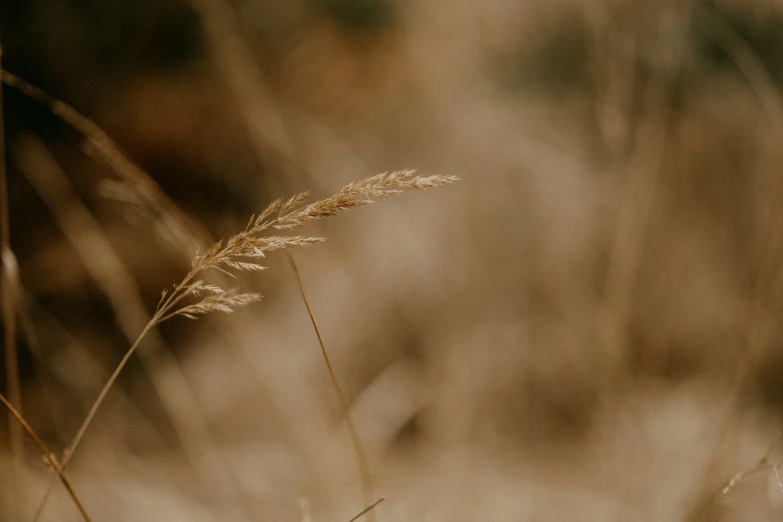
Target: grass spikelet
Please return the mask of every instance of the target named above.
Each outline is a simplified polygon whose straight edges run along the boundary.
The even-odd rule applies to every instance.
[[[303,203],[309,196],[309,191],[305,191],[296,195],[291,198],[284,204],[283,204],[279,210],[279,215],[283,215],[290,210],[297,207]]]
[[[187,288],[191,295],[198,297],[204,293],[216,295],[223,293],[225,290],[218,286],[204,283],[204,282],[200,280],[190,284]]]
[[[221,291],[218,287],[214,287],[216,293],[207,296],[197,303],[181,307],[170,314],[161,318],[161,322],[175,315],[181,315],[190,319],[196,319],[197,316],[204,315],[214,312],[231,313],[237,308],[251,304],[260,301],[262,297],[260,294],[252,293],[239,293],[237,288]]]
[[[397,195],[405,191],[430,189],[455,182],[459,179],[455,176],[436,175],[427,177],[415,176],[415,170],[402,170],[387,174],[381,174],[348,184],[330,197],[291,211],[277,218],[266,223],[266,227],[272,227],[276,229],[296,229],[308,222],[325,217],[337,215],[351,209],[371,204],[375,200]]]
[[[280,209],[283,203],[281,199],[277,199],[268,205],[257,217],[254,224],[254,228],[260,226],[267,218]]]
[[[266,269],[266,267],[250,262],[244,262],[227,260],[225,263],[228,267],[233,268],[237,270],[252,271],[262,271]]]

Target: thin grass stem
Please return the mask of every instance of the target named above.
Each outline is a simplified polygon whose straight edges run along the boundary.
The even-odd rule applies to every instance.
[[[0,400],[6,407],[16,423],[22,427],[39,448],[48,464],[55,472],[67,491],[85,522],[91,522],[91,519],[87,513],[83,505],[76,494],[70,482],[64,474],[62,467],[55,459],[53,455],[30,425],[4,395],[0,393]]]
[[[343,416],[347,426],[358,463],[359,471],[362,484],[363,496],[365,505],[370,505],[370,508],[362,512],[359,516],[371,510],[375,505],[371,505],[373,497],[373,481],[368,459],[350,411],[350,406],[340,384],[335,371],[324,344],[321,334],[306,296],[299,272],[292,253],[287,250],[286,254],[303,301],[317,337],[326,366],[328,370],[333,387],[338,397]],[[369,517],[371,521],[375,520],[374,514],[370,513]]]
[[[382,496],[375,501],[349,520],[348,522],[354,522],[366,514],[370,512],[377,506],[384,501],[385,501],[385,497]]]

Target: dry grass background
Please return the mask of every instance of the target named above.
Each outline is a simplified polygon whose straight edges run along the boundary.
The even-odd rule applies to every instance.
[[[23,414],[59,458],[118,361],[154,315],[161,289],[181,280],[197,247],[234,233],[269,202],[307,189],[320,200],[353,180],[406,168],[461,177],[460,183],[310,224],[303,234],[330,240],[295,254],[301,279],[372,469],[375,494],[387,497],[372,513],[379,520],[777,520],[783,508],[783,492],[773,467],[782,460],[779,437],[782,395],[779,316],[781,79],[783,9],[775,2],[712,1],[482,2],[325,0],[321,2],[185,1],[96,4],[87,9],[45,0],[1,9],[4,68],[70,103],[90,120],[65,124],[47,108],[8,85],[4,93],[11,242],[18,264],[17,322]],[[112,388],[68,469],[68,476],[93,520],[348,520],[367,505],[343,413],[285,255],[271,253],[263,273],[212,282],[263,294],[264,301],[227,316],[210,315],[196,322],[174,318],[150,333]],[[21,468],[14,474],[10,439],[2,439],[3,519],[31,520],[53,476],[27,439]],[[72,502],[57,484],[40,520],[78,520]],[[113,148],[94,123],[152,176],[148,179]],[[748,470],[725,494],[722,490],[734,475]]]

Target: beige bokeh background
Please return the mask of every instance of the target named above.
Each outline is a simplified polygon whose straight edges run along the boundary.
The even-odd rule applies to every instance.
[[[308,296],[366,446],[379,495],[388,497],[376,510],[379,520],[777,520],[783,496],[770,464],[721,493],[732,475],[753,468],[763,456],[776,463],[781,396],[778,283],[780,214],[780,26],[783,14],[775,2],[385,2],[172,2],[143,15],[114,14],[134,37],[110,66],[82,54],[83,46],[118,40],[76,12],[60,13],[61,33],[45,33],[57,12],[43,1],[8,38],[38,43],[14,64],[14,41],[6,44],[6,68],[40,84],[99,123],[161,186],[206,239],[229,235],[272,199],[308,189],[319,199],[354,179],[402,168],[460,176],[457,185],[394,199],[316,224],[307,233],[329,237],[328,243],[295,253]],[[354,453],[309,320],[284,256],[272,256],[267,271],[237,282],[266,296],[262,303],[229,316],[170,321],[151,344],[148,363],[132,363],[89,433],[71,472],[73,482],[97,520],[348,520],[364,507]],[[66,445],[107,375],[129,344],[127,325],[154,308],[160,289],[181,279],[192,253],[166,236],[166,222],[139,205],[75,133],[6,88],[12,227],[35,343],[22,332],[20,351],[36,343],[41,357],[23,356],[24,414],[58,452]],[[87,263],[107,267],[101,253],[77,254],[76,238],[98,233],[120,261],[120,278],[138,298],[108,297]],[[162,32],[194,26],[190,51],[163,66],[137,49],[158,49],[153,20],[163,12]],[[22,511],[31,517],[50,476],[28,443]],[[67,495],[57,489],[43,519],[76,519]],[[35,182],[34,172],[51,183],[77,195],[49,202]],[[72,222],[78,207],[95,222]],[[185,404],[179,423],[169,413]]]

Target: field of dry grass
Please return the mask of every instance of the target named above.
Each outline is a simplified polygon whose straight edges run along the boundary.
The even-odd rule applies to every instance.
[[[0,178],[4,367],[0,380],[9,415],[0,417],[0,519],[5,520],[325,521],[512,520],[773,521],[782,513],[783,328],[779,328],[783,213],[783,102],[783,8],[777,2],[608,0],[598,2],[362,0],[95,2],[86,7],[44,0],[0,7],[5,171]]]

